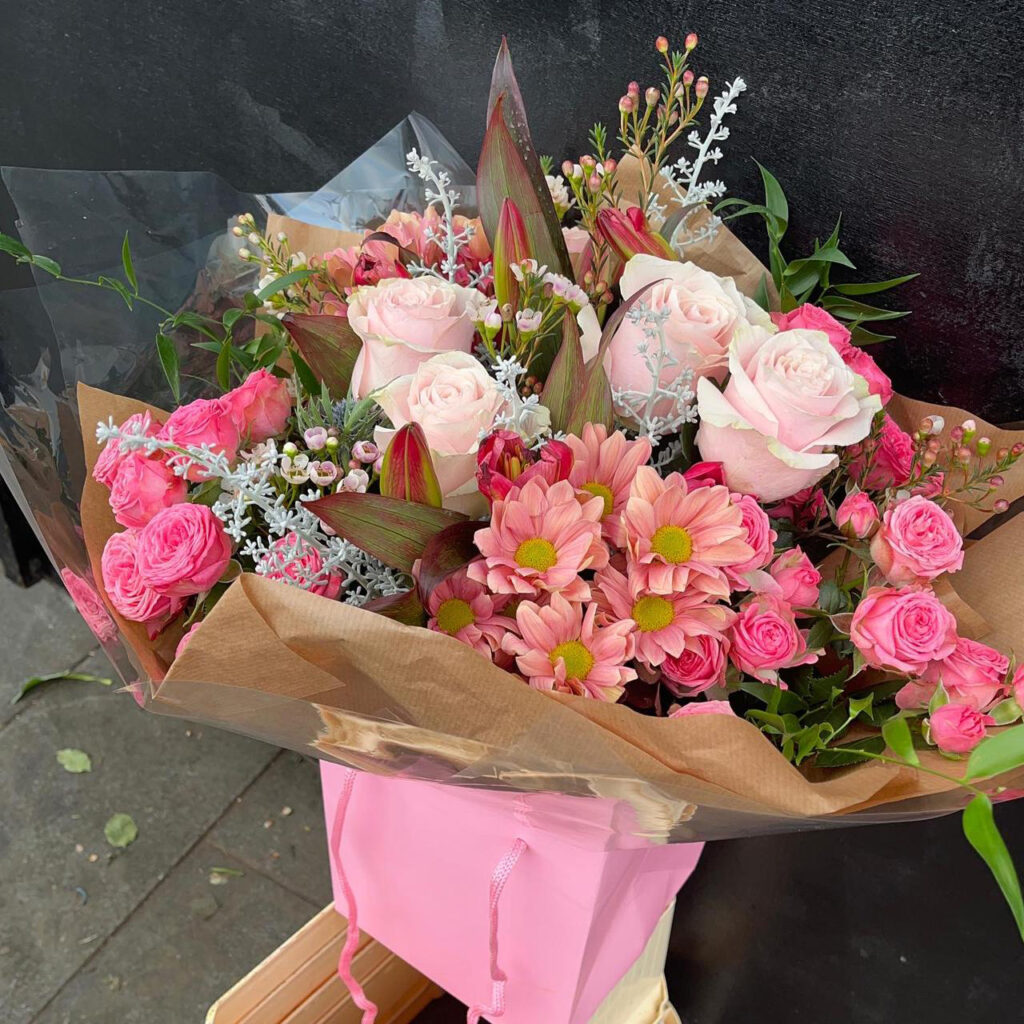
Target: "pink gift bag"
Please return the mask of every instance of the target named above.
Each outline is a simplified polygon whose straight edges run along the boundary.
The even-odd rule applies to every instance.
[[[695,867],[704,844],[657,844],[632,835],[626,826],[631,809],[622,800],[496,791],[358,773],[323,760],[321,770],[336,907],[351,918],[346,890],[353,896],[358,926],[487,1019],[509,1024],[585,1024],[644,949],[663,912]]]

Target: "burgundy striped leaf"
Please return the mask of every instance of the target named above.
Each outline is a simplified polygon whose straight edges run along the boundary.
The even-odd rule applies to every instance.
[[[517,282],[510,268],[513,264],[532,257],[530,243],[521,213],[512,199],[507,198],[503,201],[494,238],[492,259],[495,296],[500,307],[506,303],[514,303],[517,292]]]
[[[547,376],[541,398],[541,404],[548,408],[551,414],[552,428],[556,431],[566,431],[574,411],[578,406],[586,377],[584,360],[578,323],[570,311],[563,316],[562,333],[562,342]]]
[[[443,497],[424,432],[418,423],[412,422],[404,425],[396,431],[384,455],[380,476],[380,492],[383,496],[440,508]]]
[[[640,253],[647,254],[678,262],[679,257],[663,237],[648,227],[641,214],[637,217],[618,209],[606,208],[597,213],[596,226],[598,232],[615,253],[625,262]],[[634,208],[640,214],[639,208]]]
[[[418,594],[415,588],[399,594],[375,599],[365,603],[362,608],[406,624],[416,626],[424,626],[426,622],[426,616]]]
[[[325,385],[332,396],[338,400],[347,396],[355,363],[363,343],[343,316],[288,313],[282,320],[302,358],[316,377]]]
[[[424,547],[420,562],[418,583],[421,600],[425,603],[434,588],[477,556],[479,552],[474,542],[474,535],[487,524],[476,521],[464,521],[447,527],[433,536]]]

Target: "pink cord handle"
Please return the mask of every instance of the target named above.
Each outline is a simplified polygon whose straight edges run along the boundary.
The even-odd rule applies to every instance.
[[[492,1006],[474,1005],[467,1010],[467,1024],[479,1024],[482,1014],[492,1019],[503,1016],[505,1009],[505,986],[508,978],[498,965],[498,946],[499,906],[502,893],[509,878],[527,845],[522,839],[517,839],[512,847],[495,868],[490,883],[489,916],[490,973],[492,981]]]
[[[358,773],[353,769],[345,769],[341,793],[332,830],[331,848],[335,856],[335,866],[341,891],[348,911],[348,922],[346,938],[339,960],[338,973],[357,1006],[363,1011],[362,1024],[374,1024],[378,1013],[378,1007],[366,997],[364,990],[352,973],[352,961],[359,943],[359,936],[356,901],[344,870],[341,849],[341,843],[344,823],[352,792]]]

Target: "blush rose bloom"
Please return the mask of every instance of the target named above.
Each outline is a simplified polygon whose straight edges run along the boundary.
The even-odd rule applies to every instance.
[[[487,503],[479,492],[476,481],[477,455],[481,435],[489,432],[505,400],[495,381],[477,359],[465,352],[452,352],[435,356],[420,364],[413,373],[397,378],[377,393],[376,400],[396,429],[414,421],[423,429],[447,508],[483,514]],[[394,429],[377,427],[374,441],[383,452],[395,434]]]
[[[101,567],[104,589],[116,611],[128,620],[146,623],[151,638],[181,611],[184,603],[181,598],[161,594],[146,583],[140,574],[137,555],[140,531],[133,529],[111,535],[106,542],[101,558]]]
[[[480,292],[427,276],[411,279],[394,278],[354,290],[349,298],[348,313],[349,323],[363,343],[353,371],[352,392],[355,398],[363,398],[399,377],[412,374],[420,364],[438,354],[454,352],[470,353],[476,324],[486,300]]]
[[[242,385],[223,396],[239,435],[252,443],[260,443],[283,432],[291,414],[292,404],[286,379],[277,377],[266,369],[259,369],[250,374]]]
[[[773,595],[760,594],[745,604],[729,632],[731,646],[729,658],[742,672],[768,683],[779,683],[778,670],[815,663],[821,652],[808,650],[805,636],[797,625],[793,609],[783,600]]]
[[[879,523],[878,509],[871,497],[863,491],[858,491],[848,495],[838,507],[835,518],[836,524],[846,535],[861,539],[867,538]]]
[[[874,414],[882,407],[879,397],[870,393],[864,379],[848,369],[823,332],[795,329],[772,335],[759,328],[739,327],[729,350],[729,380],[723,393],[708,378],[697,382],[698,408],[701,421],[696,440],[703,458],[722,462],[730,489],[756,495],[764,502],[778,501],[816,483],[839,463],[833,448],[857,443],[868,435]]]
[[[207,505],[184,503],[169,507],[158,514],[139,532],[137,550],[138,571],[143,582],[158,593],[173,597],[185,597],[209,591],[224,573],[232,554],[232,544],[220,521]]]
[[[110,488],[119,466],[132,452],[122,450],[120,440],[110,439],[99,454],[92,472],[93,479]],[[153,423],[149,412],[135,413],[120,425],[120,430],[125,433],[140,433],[144,436],[156,436],[160,426]]]
[[[932,662],[921,674],[920,680],[909,683],[896,694],[896,704],[902,708],[926,707],[940,682],[952,702],[973,708],[980,711],[988,707],[997,699],[1006,695],[1005,683],[1010,658],[989,646],[968,638],[958,637],[954,650],[943,659]]]
[[[735,713],[727,700],[706,700],[704,701],[695,701],[679,707],[668,715],[669,718],[678,718],[699,715],[729,715],[735,717]]]
[[[771,527],[770,518],[754,497],[735,493],[730,496],[734,505],[740,508],[742,515],[742,525],[746,531],[746,541],[754,550],[753,556],[743,562],[724,568],[733,590],[760,589],[751,585],[755,579],[752,575],[769,564],[773,556],[777,532]]]
[[[207,444],[212,451],[223,453],[231,462],[237,457],[239,434],[229,403],[223,397],[211,400],[199,399],[177,409],[167,420],[157,435],[161,439],[170,440],[183,447],[200,448]],[[188,469],[187,480],[198,481],[205,479],[206,473],[196,465]],[[170,456],[168,461],[173,465],[175,456]]]
[[[851,641],[870,667],[889,669],[919,677],[932,661],[940,660],[952,653],[956,645],[956,619],[929,589],[919,586],[909,586],[904,588],[872,587],[864,594],[853,615],[850,632]]]
[[[270,555],[264,558],[264,578],[302,586],[311,593],[331,599],[338,599],[345,579],[340,573],[332,571],[324,572],[324,561],[318,549],[294,532],[272,542]]]
[[[943,751],[960,754],[969,753],[986,737],[986,727],[996,725],[993,718],[972,708],[957,704],[949,703],[938,708],[931,714],[928,720],[929,739]]]
[[[850,462],[849,475],[865,490],[876,491],[895,486],[899,487],[908,482],[912,471],[915,448],[913,439],[886,413],[883,418],[882,425],[877,437],[865,446],[866,451]]]
[[[131,452],[120,461],[110,486],[109,502],[116,521],[125,527],[142,527],[164,508],[184,501],[187,496],[187,485],[184,478],[176,474],[163,458],[152,456],[148,457],[136,452]]]
[[[769,573],[780,589],[782,598],[794,608],[814,608],[817,604],[822,576],[803,550],[798,546],[779,556],[771,566]]]
[[[951,518],[937,503],[923,496],[914,496],[887,509],[883,516],[882,525],[871,541],[871,556],[889,583],[897,586],[929,581],[947,572],[957,572],[962,568],[964,556],[962,538]]]
[[[686,647],[678,657],[667,656],[661,666],[663,682],[675,696],[693,696],[724,682],[727,663],[727,649],[724,638],[708,635],[698,635],[687,639]]]
[[[788,313],[772,313],[771,318],[780,331],[801,328],[824,331],[828,336],[831,343],[848,367],[856,373],[865,378],[872,393],[879,395],[883,405],[887,404],[894,395],[891,380],[879,367],[871,355],[852,343],[850,330],[825,310],[810,304],[805,304]]]

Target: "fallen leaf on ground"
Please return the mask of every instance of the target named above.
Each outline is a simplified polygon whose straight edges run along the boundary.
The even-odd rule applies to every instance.
[[[104,827],[104,834],[109,844],[118,848],[128,847],[137,838],[138,830],[134,820],[126,813],[117,813],[110,818]]]
[[[85,673],[69,672],[58,672],[45,675],[31,677],[23,683],[11,703],[16,704],[32,690],[44,684],[66,680],[70,681],[89,682],[97,683],[106,686],[111,686],[113,681],[109,678],[97,676]]]
[[[91,772],[92,765],[89,755],[80,749],[72,748],[64,748],[56,752],[56,758],[58,762],[67,771],[71,773],[84,773]]]

